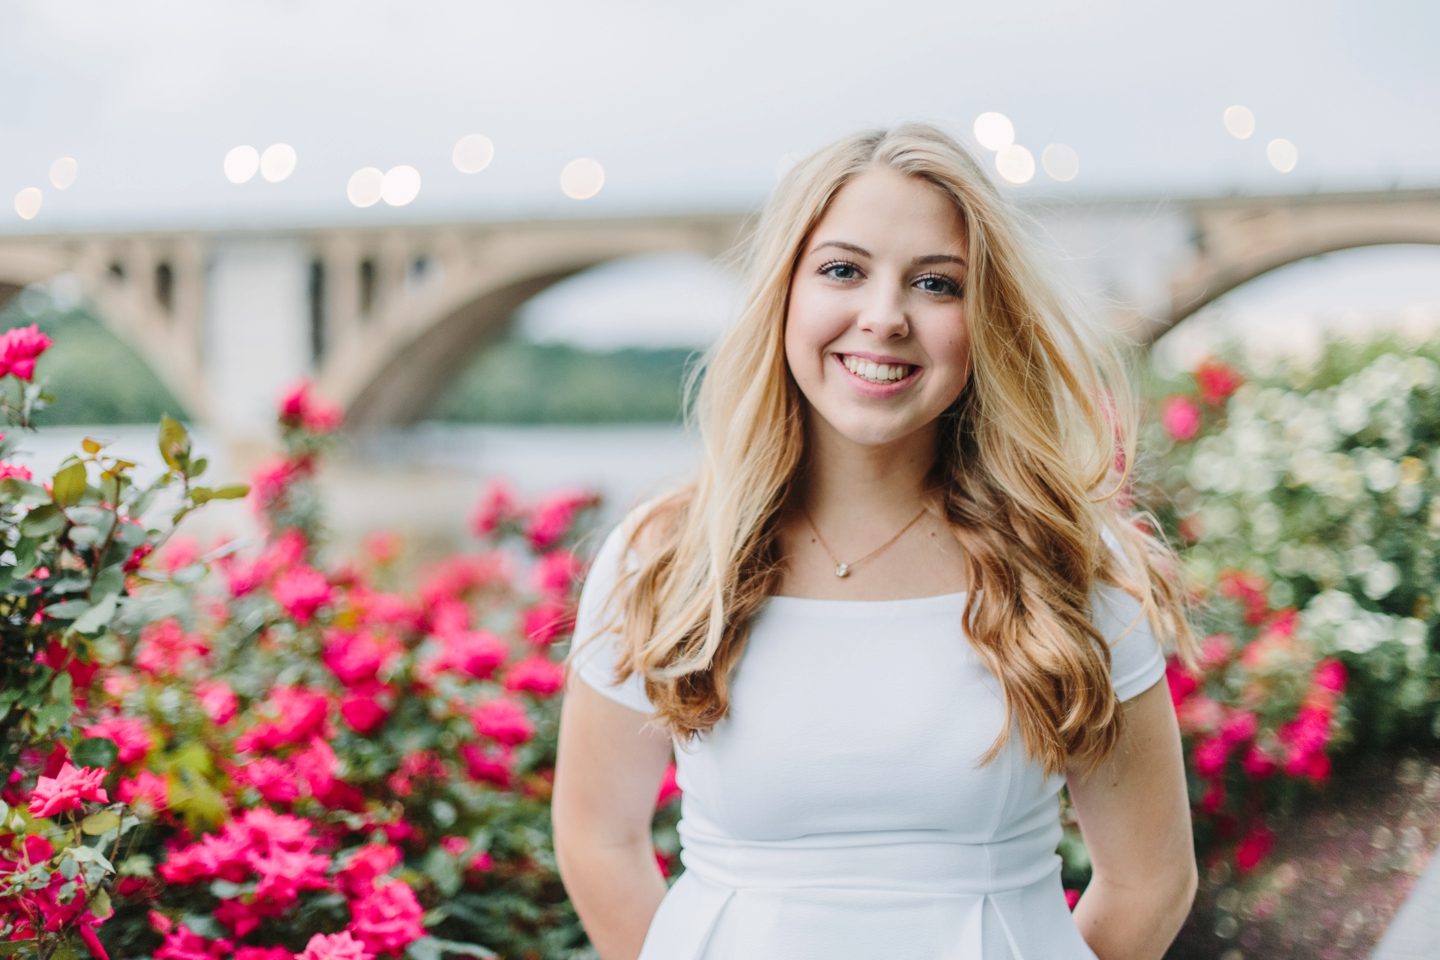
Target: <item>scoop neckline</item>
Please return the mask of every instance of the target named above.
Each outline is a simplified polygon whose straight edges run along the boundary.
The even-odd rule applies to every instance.
[[[778,601],[786,604],[852,608],[879,608],[909,605],[938,605],[963,599],[968,596],[968,590],[948,593],[921,597],[877,600],[857,600],[814,598],[785,595],[771,595],[767,600],[772,603]]]

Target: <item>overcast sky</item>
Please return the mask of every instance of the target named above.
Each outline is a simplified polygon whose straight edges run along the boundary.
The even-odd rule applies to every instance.
[[[977,113],[996,109],[1013,119],[1019,142],[1038,154],[1048,142],[1066,142],[1080,155],[1080,176],[1062,185],[1039,174],[1022,194],[1156,195],[1440,185],[1440,5],[1430,0],[1216,0],[1202,4],[1130,0],[1025,0],[802,3],[777,0],[486,3],[451,0],[7,0],[0,13],[0,230],[432,221],[488,217],[569,216],[758,206],[773,185],[777,161],[859,127],[923,118],[968,133]],[[353,208],[344,187],[355,169],[411,164],[422,174],[420,196],[406,207]],[[292,144],[299,164],[283,183],[227,183],[221,163],[230,147]],[[559,170],[578,156],[599,160],[607,180],[593,200],[573,201],[559,191]],[[494,161],[481,174],[463,175],[449,163],[454,141],[469,133],[485,133],[497,146]],[[1221,112],[1233,103],[1248,106],[1258,118],[1254,136],[1241,142],[1225,132]],[[1295,143],[1300,160],[1292,173],[1277,173],[1265,160],[1265,143],[1279,136]],[[63,194],[49,185],[46,170],[61,155],[78,159],[79,177]],[[42,211],[27,224],[11,208],[16,191],[33,186],[43,189]]]

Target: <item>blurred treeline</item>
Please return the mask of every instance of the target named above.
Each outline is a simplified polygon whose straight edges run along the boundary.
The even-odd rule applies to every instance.
[[[541,344],[505,339],[480,354],[437,403],[429,418],[456,423],[543,424],[674,422],[680,418],[682,385],[688,365],[698,359],[698,352],[688,348],[629,348],[599,353],[564,344]],[[139,355],[82,308],[65,309],[37,291],[25,291],[0,310],[0,331],[34,323],[56,343],[39,362],[36,376],[46,379],[57,401],[37,416],[39,425],[155,423],[163,413],[185,420],[183,408]]]

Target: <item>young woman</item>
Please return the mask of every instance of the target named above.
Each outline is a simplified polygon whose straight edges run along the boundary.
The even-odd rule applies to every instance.
[[[841,140],[804,161],[780,184],[753,236],[745,308],[710,358],[697,403],[705,454],[695,482],[634,512],[602,545],[581,599],[573,673],[563,711],[553,811],[559,869],[603,960],[1136,960],[1160,958],[1189,910],[1196,876],[1178,730],[1164,682],[1161,641],[1190,646],[1170,555],[1116,504],[1130,457],[1122,372],[1086,336],[1038,267],[1015,214],[968,152],[936,128],[910,126]],[[648,827],[673,745],[683,797],[683,875],[668,891],[656,865]],[[1072,918],[1059,880],[1059,790],[1067,784],[1095,870]]]

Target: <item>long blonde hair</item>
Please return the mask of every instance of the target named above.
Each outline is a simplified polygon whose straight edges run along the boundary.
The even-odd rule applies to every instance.
[[[703,441],[703,458],[696,480],[644,508],[630,531],[631,564],[618,581],[615,597],[623,648],[616,679],[640,673],[659,720],[682,738],[707,732],[728,713],[730,683],[753,617],[780,584],[777,532],[802,460],[804,401],[785,363],[784,328],[791,280],[804,245],[841,187],[866,170],[883,166],[934,185],[956,204],[968,232],[969,270],[965,291],[974,373],[944,421],[934,476],[945,514],[963,548],[969,589],[962,624],[964,635],[997,679],[1028,754],[1050,771],[1093,768],[1114,749],[1121,720],[1109,673],[1109,648],[1090,621],[1091,592],[1097,581],[1115,584],[1139,599],[1157,635],[1191,649],[1177,567],[1165,546],[1114,503],[1134,455],[1127,377],[1116,353],[1090,342],[1072,308],[1040,270],[1018,215],[967,149],[935,127],[908,125],[842,139],[799,163],[778,186],[749,241],[743,308],[707,359],[692,412]],[[1007,737],[1007,727],[984,760],[993,759]]]

